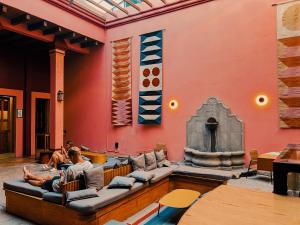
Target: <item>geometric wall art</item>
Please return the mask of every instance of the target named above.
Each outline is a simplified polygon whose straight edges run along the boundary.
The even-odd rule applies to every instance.
[[[278,70],[277,68],[278,76],[279,100],[280,126],[282,128],[300,128],[300,1],[294,1],[277,5],[277,41],[278,63]]]
[[[131,38],[127,38],[112,42],[112,126],[124,126],[132,124],[132,112],[131,75]]]
[[[140,70],[139,93],[139,101],[138,124],[161,124],[162,112],[162,47],[162,31],[157,31],[145,34],[140,36]]]

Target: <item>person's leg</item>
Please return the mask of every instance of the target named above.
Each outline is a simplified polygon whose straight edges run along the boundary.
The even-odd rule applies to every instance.
[[[28,181],[34,182],[32,181],[45,182],[47,180],[49,180],[53,178],[50,176],[45,177],[34,175],[24,166],[23,168],[24,176],[24,180],[30,182]]]

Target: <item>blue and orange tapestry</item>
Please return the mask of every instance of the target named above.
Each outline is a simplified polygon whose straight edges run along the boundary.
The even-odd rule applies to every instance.
[[[132,111],[131,80],[131,38],[124,39],[112,42],[112,126],[124,126],[132,124]]]
[[[141,35],[140,56],[140,72],[139,95],[139,103],[138,124],[161,124],[162,102],[162,31],[153,32]]]

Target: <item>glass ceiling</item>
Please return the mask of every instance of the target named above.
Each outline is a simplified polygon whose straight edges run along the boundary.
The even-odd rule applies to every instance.
[[[154,7],[153,2],[159,2],[159,4],[154,6],[156,7],[164,5],[166,4],[166,0],[69,0],[70,4],[74,4],[100,17],[105,20],[111,20],[113,19],[125,17],[129,15],[136,14],[144,10],[150,9]]]

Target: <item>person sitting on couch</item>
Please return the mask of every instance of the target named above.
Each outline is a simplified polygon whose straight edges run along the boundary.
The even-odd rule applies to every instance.
[[[72,147],[74,146],[72,140],[71,142],[70,140],[66,142],[66,147],[65,149],[62,145],[61,150],[54,151],[48,163],[42,166],[44,170],[50,169],[51,164],[53,164],[53,168],[49,171],[55,171],[58,169],[58,165],[61,164],[65,164],[70,162],[68,155],[68,150]]]
[[[51,176],[43,177],[34,175],[24,166],[23,170],[24,174],[24,180],[34,186],[37,186],[42,188],[51,192],[61,192],[62,185],[67,182],[73,181],[77,179],[79,175],[83,173],[84,170],[88,170],[93,168],[93,165],[88,161],[83,160],[81,156],[80,149],[77,147],[71,147],[68,152],[68,156],[74,165],[71,165],[67,170],[60,172],[60,176],[56,176],[52,177]]]

